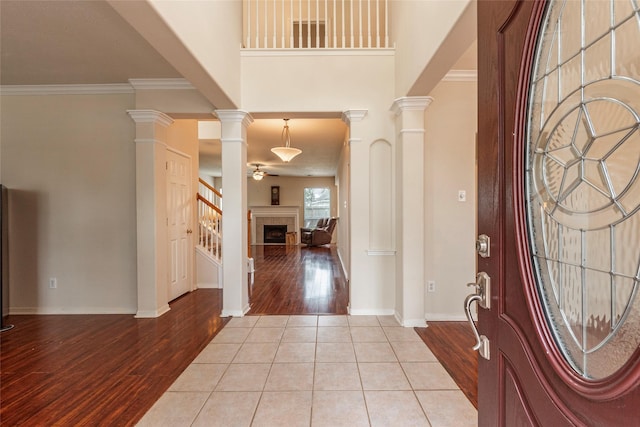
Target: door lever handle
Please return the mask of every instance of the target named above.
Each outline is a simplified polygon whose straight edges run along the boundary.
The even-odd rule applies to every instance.
[[[466,297],[465,302],[465,313],[467,318],[470,323],[473,332],[476,338],[477,343],[473,347],[474,351],[479,349],[481,345],[481,338],[474,321],[471,314],[471,305],[474,302],[480,302],[481,296],[477,294],[471,294]]]
[[[476,277],[477,281],[474,283],[468,283],[467,286],[473,286],[476,291],[465,298],[464,307],[466,316],[470,324],[476,339],[476,343],[473,347],[473,350],[478,350],[481,356],[488,360],[490,357],[490,352],[489,341],[487,337],[479,334],[471,313],[471,305],[475,302],[481,307],[488,309],[490,308],[490,278],[485,272],[479,272]]]

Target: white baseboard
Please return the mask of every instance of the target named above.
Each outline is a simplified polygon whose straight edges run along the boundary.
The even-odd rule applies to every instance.
[[[64,308],[26,307],[9,307],[9,315],[88,315],[115,314],[126,314],[135,315],[136,311],[130,308],[114,307],[94,307]]]
[[[200,289],[221,289],[221,288],[217,283],[211,282],[201,282],[197,283],[197,288]]]
[[[405,327],[425,327],[427,326],[426,321],[425,319],[403,319],[399,314],[397,311],[394,311],[393,315],[398,323],[402,326]]]
[[[166,304],[166,305],[155,310],[138,311],[135,316],[137,318],[156,318],[161,316],[171,310],[168,304]]]
[[[395,315],[395,314],[394,310],[390,309],[368,309],[356,310],[350,309],[349,312],[350,315],[358,316],[359,315],[369,315],[384,316]]]
[[[425,316],[427,322],[434,321],[467,321],[466,315],[462,314],[456,314],[436,313],[426,313]]]
[[[220,317],[243,317],[250,309],[250,305],[246,305],[242,310],[222,310]]]
[[[427,323],[425,319],[405,319],[401,322],[400,322],[402,326],[407,327],[426,327]]]

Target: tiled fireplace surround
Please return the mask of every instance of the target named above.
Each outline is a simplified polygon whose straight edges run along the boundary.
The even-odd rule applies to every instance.
[[[252,214],[251,231],[251,244],[264,245],[264,225],[287,225],[287,232],[298,232],[299,228],[299,208],[296,206],[253,206],[249,208]]]

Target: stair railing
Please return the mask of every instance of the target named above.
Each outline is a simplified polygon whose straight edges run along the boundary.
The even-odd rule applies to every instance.
[[[221,209],[222,209],[222,195],[219,191],[209,184],[201,179],[199,179],[199,188],[198,192],[202,197]]]
[[[221,262],[222,252],[222,211],[219,205],[221,205],[222,195],[219,191],[200,179],[199,182],[199,191],[197,195],[198,229],[198,245],[216,261]]]

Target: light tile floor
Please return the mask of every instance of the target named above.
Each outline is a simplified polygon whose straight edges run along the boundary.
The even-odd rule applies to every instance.
[[[232,319],[146,414],[137,426],[223,426],[326,427],[393,426],[465,427],[477,425],[477,412],[413,329],[400,327],[393,316],[248,316]]]

